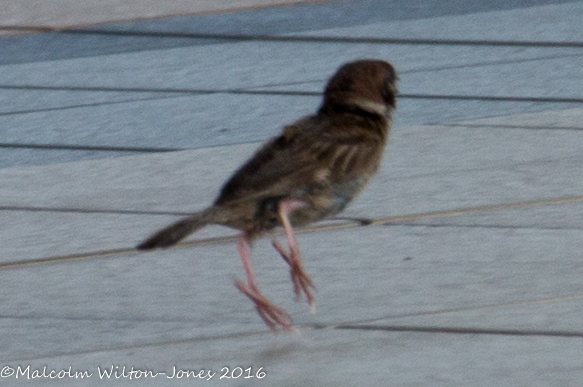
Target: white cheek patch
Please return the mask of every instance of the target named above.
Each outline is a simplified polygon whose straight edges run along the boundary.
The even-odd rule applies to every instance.
[[[369,112],[383,116],[387,116],[387,108],[384,104],[369,100],[363,99],[358,99],[351,101],[362,109]]]

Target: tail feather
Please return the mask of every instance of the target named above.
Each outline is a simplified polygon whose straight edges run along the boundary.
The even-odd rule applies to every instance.
[[[139,250],[147,250],[168,247],[174,245],[192,233],[193,233],[211,222],[212,209],[207,209],[175,223],[157,232],[136,247]]]

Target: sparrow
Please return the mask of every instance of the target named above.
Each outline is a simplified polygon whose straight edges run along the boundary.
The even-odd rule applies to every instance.
[[[323,101],[316,114],[305,117],[285,127],[280,135],[267,141],[223,186],[213,205],[157,232],[136,247],[140,251],[171,246],[208,224],[217,224],[240,230],[238,249],[247,278],[247,283],[235,278],[235,286],[253,302],[258,313],[270,329],[293,330],[291,317],[281,308],[272,303],[259,289],[251,262],[252,241],[278,227],[282,226],[288,243],[287,249],[272,236],[274,248],[289,266],[294,292],[298,301],[304,294],[313,311],[315,306],[314,284],[304,267],[294,229],[335,215],[344,209],[364,188],[379,168],[391,126],[392,114],[396,107],[398,75],[390,63],[379,60],[358,60],[344,65],[331,77],[324,91]]]

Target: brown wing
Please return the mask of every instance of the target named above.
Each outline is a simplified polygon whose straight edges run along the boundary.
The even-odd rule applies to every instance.
[[[307,191],[310,187],[324,176],[332,182],[348,179],[359,171],[363,172],[362,164],[371,164],[371,160],[375,158],[384,145],[372,138],[369,130],[358,130],[354,122],[334,122],[322,117],[312,116],[299,121],[285,129],[282,135],[273,139],[267,143],[245,164],[240,168],[224,186],[215,204],[220,205],[235,201],[274,197],[285,197],[298,192]]]

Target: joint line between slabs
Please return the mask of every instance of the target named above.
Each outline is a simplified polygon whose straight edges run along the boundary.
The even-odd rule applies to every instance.
[[[466,327],[425,327],[390,325],[338,325],[332,329],[345,330],[380,331],[393,332],[439,333],[449,334],[478,335],[491,335],[514,336],[532,336],[555,337],[570,337],[583,338],[583,332],[571,331],[535,330],[505,329],[472,328]]]
[[[583,130],[583,126],[579,127],[575,126],[545,126],[525,124],[524,125],[504,124],[491,124],[483,123],[485,124],[457,123],[443,123],[433,122],[425,125],[428,126],[446,126],[466,128],[485,128],[508,129],[513,129],[536,130],[569,130],[578,131]]]
[[[193,344],[208,341],[212,341],[230,339],[234,339],[250,337],[262,335],[270,333],[272,331],[267,330],[265,331],[256,331],[233,333],[220,335],[196,337],[157,342],[144,342],[146,343],[124,345],[86,350],[82,350],[74,352],[59,352],[43,355],[40,357],[24,358],[11,361],[13,363],[39,361],[37,360],[56,357],[73,356],[113,352],[136,349],[153,348],[165,346],[169,346],[187,344]]]
[[[566,197],[546,199],[495,205],[488,205],[451,210],[387,217],[369,221],[368,219],[354,220],[338,224],[332,224],[308,227],[296,231],[303,234],[308,233],[338,230],[352,228],[384,225],[404,223],[417,220],[439,218],[453,217],[488,212],[553,205],[570,204],[583,202],[583,195]],[[43,258],[31,260],[0,263],[0,270],[22,268],[26,267],[86,260],[96,258],[106,258],[118,255],[144,254],[134,248],[126,248],[118,249]],[[194,247],[232,242],[236,240],[237,236],[227,236],[180,243],[164,250]]]
[[[221,40],[235,42],[263,41],[267,42],[312,43],[361,44],[408,45],[427,45],[474,46],[508,46],[531,47],[553,47],[576,48],[583,47],[583,42],[577,41],[540,41],[465,39],[397,38],[359,37],[342,36],[276,35],[226,34],[193,33],[183,32],[160,32],[108,30],[87,28],[39,26],[15,26],[6,25],[0,26],[0,30],[21,30],[33,32],[61,34],[144,37],[155,38],[168,38]]]
[[[83,91],[149,93],[195,95],[229,94],[238,95],[253,95],[268,96],[272,95],[283,96],[294,96],[317,97],[321,96],[322,92],[307,91],[265,90],[254,90],[252,89],[265,87],[261,86],[248,88],[230,89],[195,89],[163,88],[125,87],[102,87],[80,86],[45,86],[23,85],[0,85],[0,89],[15,90],[48,90],[71,91]],[[500,101],[554,103],[573,103],[578,104],[583,103],[583,98],[579,97],[547,97],[525,96],[497,96],[430,94],[408,94],[404,93],[397,96],[401,99],[457,100],[471,100],[496,102]],[[113,101],[107,104],[138,102],[139,101],[121,101],[117,102]],[[170,98],[169,96],[161,96],[159,97],[151,97],[152,100]],[[8,112],[0,115],[13,114],[19,114]],[[55,109],[65,109],[67,106]],[[30,113],[29,111],[22,114]]]
[[[431,316],[439,316],[454,313],[480,311],[480,310],[523,307],[527,306],[575,301],[582,300],[583,295],[571,295],[559,297],[527,300],[517,301],[499,304],[489,304],[448,308],[437,310],[433,310],[423,311],[393,315],[387,315],[379,317],[358,320],[348,321],[339,324],[317,325],[316,328],[323,329],[333,329],[339,326],[367,326],[382,322],[382,321],[407,318]]]
[[[583,337],[583,334],[569,331],[542,331],[530,330],[524,331],[483,329],[485,330],[478,330],[470,328],[448,327],[416,327],[384,325],[375,326],[370,324],[373,320],[359,322],[347,323],[335,325],[301,325],[296,328],[303,331],[328,329],[351,330],[370,330],[397,331],[408,331],[434,333],[467,334],[513,335],[578,337]],[[177,345],[207,341],[247,337],[256,336],[271,333],[267,331],[255,331],[253,332],[244,332],[222,335],[186,338],[168,341],[144,343],[133,345],[124,345],[119,347],[99,348],[85,351],[56,353],[44,356],[41,358],[112,352],[115,351],[131,349],[152,348],[171,345]],[[498,307],[506,307],[576,300],[582,299],[583,295],[547,299],[531,300],[499,305],[485,305],[472,308],[460,308],[402,316],[392,316],[395,317],[403,317],[427,314],[433,314]],[[27,359],[19,359],[19,361],[35,361],[39,358],[29,358]]]
[[[0,148],[38,149],[47,150],[60,150],[83,151],[121,152],[146,153],[155,153],[172,152],[184,150],[189,150],[186,148],[165,148],[145,147],[101,146],[79,145],[51,144],[14,143],[0,143]]]

